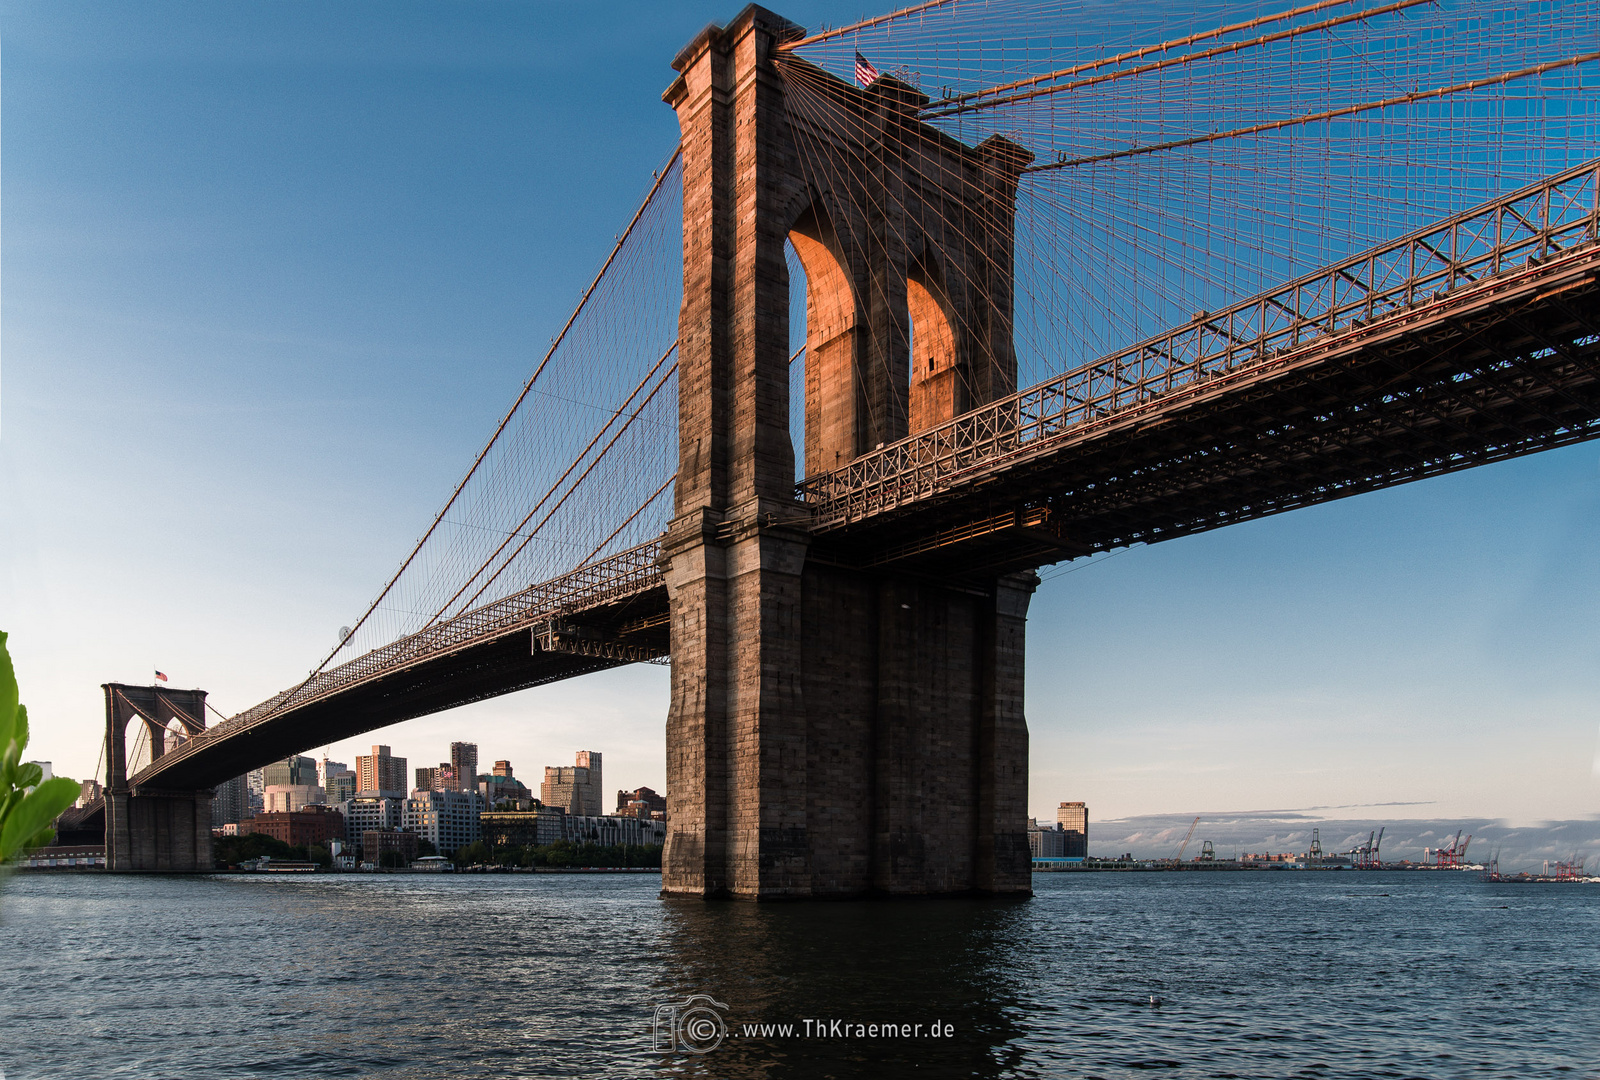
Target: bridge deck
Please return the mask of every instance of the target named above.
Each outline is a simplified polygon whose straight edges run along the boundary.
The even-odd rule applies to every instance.
[[[1129,543],[1154,541],[1595,436],[1600,408],[1596,351],[1600,165],[1591,162],[1424,230],[1159,336],[864,456],[844,468],[808,479],[799,486],[822,538],[832,534],[872,562],[992,570],[1020,569]]]
[[[419,716],[667,653],[666,590],[656,565],[660,543],[652,541],[432,626],[325,672],[184,742],[129,779],[131,785],[176,789],[207,787],[293,753]],[[584,624],[623,644],[621,650],[560,644],[554,649],[537,647],[537,631],[581,613]]]

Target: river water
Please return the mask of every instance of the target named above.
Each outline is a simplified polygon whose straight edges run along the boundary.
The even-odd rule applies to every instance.
[[[129,877],[76,875],[11,877],[0,895],[0,1067],[6,1080],[35,1077],[797,1077],[1292,1077],[1600,1077],[1600,885],[1486,885],[1468,873],[1039,874],[1031,901],[947,900],[760,905],[658,900],[655,875]],[[669,1007],[702,992],[727,1008],[687,1006],[675,1024]],[[728,1037],[704,1055],[682,1048],[716,1041],[708,1015],[725,1023]]]

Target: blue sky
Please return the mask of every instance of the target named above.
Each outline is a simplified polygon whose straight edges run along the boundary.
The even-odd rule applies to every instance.
[[[660,97],[673,53],[707,22],[733,14],[725,4],[6,4],[0,10],[0,608],[35,725],[33,754],[78,777],[94,768],[103,722],[99,683],[147,681],[156,666],[233,713],[288,685],[318,661],[394,569],[498,419],[628,217],[677,133]],[[1394,804],[1394,817],[1571,818],[1600,812],[1600,447],[1589,444],[1057,569],[1035,599],[1028,633],[1033,810],[1082,797],[1098,816]],[[419,766],[445,759],[451,738],[476,739],[482,760],[509,757],[526,777],[585,748],[604,751],[609,785],[662,787],[666,671],[638,666],[411,722],[330,751],[343,761],[380,739]],[[851,21],[858,7],[794,3],[784,13],[809,25]]]

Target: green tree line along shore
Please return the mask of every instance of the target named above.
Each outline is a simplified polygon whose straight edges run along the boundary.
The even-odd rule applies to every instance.
[[[663,848],[655,845],[607,845],[590,842],[576,843],[565,840],[542,846],[493,846],[481,841],[462,847],[452,854],[455,866],[492,865],[526,868],[660,868]],[[265,834],[251,833],[241,836],[216,838],[213,843],[214,866],[220,870],[226,870],[243,862],[265,856],[275,859],[311,862],[325,868],[332,867],[332,857],[329,849],[323,845],[293,846]],[[401,868],[408,862],[399,852],[384,852],[380,865],[385,868]],[[419,839],[418,857],[438,854],[430,842]]]

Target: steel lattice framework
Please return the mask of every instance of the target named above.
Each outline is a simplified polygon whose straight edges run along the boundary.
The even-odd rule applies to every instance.
[[[1205,395],[1242,391],[1317,363],[1326,364],[1396,332],[1416,334],[1468,312],[1509,303],[1531,289],[1543,294],[1593,285],[1600,234],[1600,164],[1591,162],[1217,313],[1201,312],[1185,325],[864,456],[845,467],[804,480],[797,488],[819,531],[842,529],[937,500],[1085,444],[1119,427],[1155,424]],[[1528,438],[1526,446],[1450,448],[1445,456],[1464,465],[1592,435],[1594,420],[1580,409]],[[1558,351],[1550,344],[1546,356],[1500,362],[1499,375],[1507,378]],[[1590,379],[1593,373],[1580,364],[1566,376]],[[1148,536],[1113,537],[1124,544]]]

